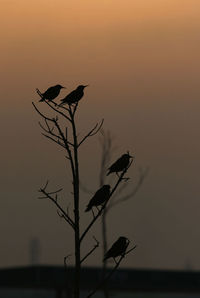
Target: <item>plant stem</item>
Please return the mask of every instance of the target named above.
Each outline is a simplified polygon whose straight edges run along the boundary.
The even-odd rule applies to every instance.
[[[75,174],[75,178],[73,182],[74,196],[74,212],[75,232],[75,270],[74,291],[74,298],[79,298],[80,296],[80,272],[81,268],[80,255],[80,238],[79,217],[79,173],[78,152],[78,145],[77,141],[76,128],[74,119],[74,115],[70,107],[69,111],[71,119],[72,128],[74,145],[74,158]]]
[[[104,258],[106,251],[107,253],[107,232],[106,219],[106,215],[107,209],[105,208],[102,214],[102,233],[103,249],[103,256]],[[107,269],[107,260],[106,260],[103,262],[102,271],[103,280],[105,280],[106,273]],[[107,281],[106,280],[103,286],[104,297],[107,298],[109,297],[109,294],[107,285]]]

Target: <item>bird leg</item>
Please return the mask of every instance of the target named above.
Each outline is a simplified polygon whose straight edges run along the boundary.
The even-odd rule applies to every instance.
[[[121,177],[121,179],[119,174],[120,173],[116,172],[117,177],[119,178],[122,180],[128,181],[130,178],[126,177]]]
[[[93,209],[92,210],[93,218],[95,218],[95,215]]]
[[[120,179],[125,181],[125,182],[129,180],[131,178],[127,177],[123,177]],[[118,175],[118,177],[119,177],[119,176]]]
[[[96,207],[99,213],[99,211],[100,211],[98,207],[96,205]]]
[[[116,172],[117,177],[120,178],[120,176],[118,172]]]
[[[94,214],[93,208],[91,209],[93,214],[93,218],[95,218],[95,212]],[[99,212],[100,211],[97,206],[95,206],[97,209],[99,214]]]
[[[115,263],[117,266],[117,262],[115,258],[113,257]]]

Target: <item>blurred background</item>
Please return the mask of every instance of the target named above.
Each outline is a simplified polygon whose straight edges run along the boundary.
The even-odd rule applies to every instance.
[[[1,246],[0,263],[2,267],[36,264],[63,264],[63,257],[73,252],[73,235],[70,227],[58,217],[56,210],[51,202],[37,199],[38,195],[37,190],[49,179],[51,189],[65,187],[60,199],[73,215],[71,175],[64,152],[42,136],[38,123],[39,117],[33,109],[31,102],[37,103],[39,99],[34,88],[44,91],[49,87],[60,83],[68,89],[61,91],[58,101],[80,84],[89,84],[79,106],[77,126],[81,137],[97,122],[104,118],[104,129],[112,132],[116,149],[113,153],[113,162],[128,150],[135,155],[135,161],[129,172],[130,181],[127,190],[131,190],[138,177],[138,168],[149,166],[150,170],[140,190],[135,197],[111,210],[108,220],[109,247],[121,234],[126,236],[139,247],[124,260],[122,266],[134,268],[177,269],[200,270],[199,201],[200,140],[199,136],[200,116],[199,118],[200,74],[200,2],[196,0],[104,0],[100,1],[62,0],[1,0],[0,25],[1,43],[1,85],[0,89],[1,101],[1,169],[0,178],[1,182],[0,219]],[[97,135],[82,146],[80,153],[81,182],[94,192],[99,188],[100,148]],[[101,242],[100,222],[98,222],[88,235],[83,245],[83,253],[93,246],[93,234]],[[83,211],[92,195],[81,192],[81,212],[82,230],[93,216]],[[100,267],[102,258],[101,246],[87,261],[87,265]],[[41,103],[37,105],[48,114],[48,108]],[[73,254],[68,263],[73,264]],[[112,184],[114,180],[106,180]]]

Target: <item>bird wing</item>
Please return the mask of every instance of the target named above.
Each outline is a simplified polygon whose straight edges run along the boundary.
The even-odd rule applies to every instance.
[[[106,254],[106,257],[110,257],[115,256],[116,252],[118,251],[120,246],[119,239],[112,245],[112,246],[108,251]]]
[[[54,91],[54,86],[50,87],[43,93],[43,96],[46,96],[50,94]]]
[[[102,189],[99,189],[90,200],[87,206],[89,209],[97,204],[98,206],[98,199],[100,196],[100,190]]]
[[[63,103],[70,103],[72,100],[73,102],[73,100],[75,96],[76,95],[75,90],[73,91],[66,96],[66,97],[61,100]]]
[[[109,169],[112,171],[114,171],[120,167],[121,167],[122,162],[122,158],[121,157],[114,163],[113,163]]]
[[[87,206],[90,210],[93,206],[97,206],[102,204],[109,198],[110,192],[111,191],[108,191],[103,187],[98,190],[97,191],[94,195],[89,202],[88,206]]]
[[[92,201],[94,205],[98,205],[102,202],[100,202],[103,195],[104,196],[102,188],[98,189],[100,190],[96,190],[98,191],[96,192],[91,200]]]

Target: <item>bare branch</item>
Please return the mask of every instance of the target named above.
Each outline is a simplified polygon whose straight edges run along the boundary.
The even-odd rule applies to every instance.
[[[53,131],[55,127],[54,125],[54,127],[50,127],[48,123],[48,121],[49,120],[45,119],[45,122],[47,129],[39,122],[40,127],[46,132],[50,134],[56,138],[62,140],[62,137],[59,135],[53,132]],[[52,120],[55,126],[55,118],[52,118]],[[72,144],[67,140],[70,145],[74,145]]]
[[[70,141],[69,142],[66,136],[65,138],[64,136],[64,133],[62,138],[60,135],[60,131],[58,130],[59,131],[59,135],[53,132],[54,128],[53,126],[51,129],[48,123],[49,120],[45,119],[44,118],[45,122],[45,123],[47,127],[46,129],[39,121],[39,125],[42,129],[43,130],[47,133],[50,134],[48,135],[44,134],[44,133],[41,134],[45,136],[45,137],[50,139],[59,145],[66,149],[66,146],[64,144],[63,137],[66,139],[65,140],[68,145],[74,146]],[[54,123],[55,127],[57,127],[56,122],[58,121],[54,118],[52,118],[52,122]],[[59,142],[62,141],[63,141],[63,143]],[[48,136],[51,135],[53,136],[51,137],[52,136]]]
[[[58,109],[59,108],[54,108],[58,106],[54,101],[50,101],[55,105],[55,107],[49,102],[45,100],[45,103],[53,110],[61,115],[70,122],[71,122],[71,121],[70,117],[69,117]]]
[[[43,118],[49,121],[53,122],[53,119],[46,116],[42,113],[41,113],[34,103],[33,101],[32,104],[39,115]]]
[[[41,123],[39,122],[40,127],[45,131],[52,135],[53,136],[58,137],[56,138],[62,139],[65,145],[65,148],[69,147],[69,145],[74,146],[74,145],[65,138],[63,133],[60,127],[57,122],[58,119],[56,118],[50,118],[46,116],[40,111],[39,110],[33,102],[32,103],[32,104],[39,115],[44,119],[48,129],[45,129]],[[47,121],[54,123],[57,128],[60,135],[60,136],[53,133],[53,129],[50,129],[50,128]],[[48,138],[52,140],[58,144],[62,146],[63,145],[52,138],[45,135]],[[51,106],[48,102],[44,101],[50,106]]]
[[[57,196],[57,193],[61,192],[63,189],[61,188],[57,190],[52,192],[48,192],[49,196],[50,195],[56,194]]]
[[[60,137],[65,145],[66,150],[68,151],[69,149],[69,145],[73,146],[75,145],[68,141],[68,140],[64,135],[64,134],[59,124],[58,123],[58,118],[54,118],[52,119],[59,133]]]
[[[86,257],[82,257],[84,258],[80,260],[81,265],[94,251],[95,250],[98,248],[100,243],[99,242],[95,237],[94,235],[93,238],[95,241],[96,242],[94,246],[85,256]]]
[[[43,128],[41,129],[48,133],[53,133],[53,131],[54,127],[50,128],[49,123],[48,125],[48,120],[45,119],[45,123],[47,127],[47,129],[39,122],[38,122],[40,127]]]
[[[112,208],[117,205],[134,197],[139,190],[142,185],[144,181],[144,180],[148,174],[149,170],[148,166],[144,171],[141,172],[138,182],[133,190],[128,194],[117,200],[113,201],[108,205],[106,209],[107,209],[107,212]],[[120,193],[124,187],[125,185],[126,187],[125,183],[120,190]],[[119,194],[118,192],[117,195]]]
[[[119,177],[117,181],[110,194],[110,196],[108,200],[103,204],[101,208],[98,212],[97,215],[95,215],[91,222],[89,224],[86,228],[84,232],[82,234],[80,238],[80,242],[81,242],[87,233],[96,221],[106,207],[106,206],[111,198],[113,194],[116,190],[120,182],[128,178],[124,178],[124,176],[127,171],[132,163],[133,162],[130,162],[127,168],[124,169],[124,170]]]
[[[44,98],[44,102],[53,110],[61,115],[66,119],[71,122],[71,121],[70,117],[69,117],[58,109],[60,107],[57,103],[53,101],[54,100],[49,101],[45,99]],[[43,97],[43,96],[39,89],[37,88],[36,87],[36,91],[41,98]],[[62,107],[63,109],[68,111],[69,113],[69,110],[67,108],[63,107]],[[54,106],[52,105],[53,103],[54,105]],[[57,106],[58,108],[56,108]]]
[[[120,257],[118,261],[117,260],[115,266],[107,275],[97,286],[86,298],[89,298],[93,296],[97,291],[99,289],[104,285],[106,281],[110,279],[110,278],[117,269],[119,266],[124,257],[136,248],[137,247],[135,244],[135,246],[126,252]]]
[[[49,139],[53,141],[62,147],[66,149],[64,144],[60,143],[60,141],[59,140],[55,140],[54,138],[47,135],[43,133],[42,134],[42,135]]]
[[[49,181],[48,179],[44,187],[43,188],[45,191],[49,183]]]
[[[132,162],[132,160],[128,166],[120,175],[116,173],[118,177],[111,191],[109,199],[99,208],[96,215],[93,215],[93,218],[81,235],[80,230],[80,207],[79,202],[80,198],[79,193],[80,186],[79,175],[79,146],[89,138],[97,134],[102,128],[104,120],[97,123],[95,125],[85,136],[80,137],[80,142],[76,129],[75,114],[78,107],[78,103],[66,106],[58,105],[53,101],[46,100],[40,91],[36,89],[37,93],[48,106],[51,114],[57,114],[54,116],[46,116],[46,112],[44,113],[40,111],[36,104],[32,103],[36,111],[43,120],[39,124],[42,130],[42,134],[47,138],[64,148],[67,152],[66,157],[69,161],[71,166],[73,190],[74,204],[74,217],[69,214],[68,208],[62,208],[58,199],[62,189],[58,189],[54,191],[47,191],[48,181],[39,191],[42,195],[39,199],[49,199],[55,204],[57,212],[60,218],[64,218],[67,223],[73,228],[75,236],[75,267],[74,290],[74,297],[79,297],[80,289],[80,275],[81,265],[99,246],[99,241],[94,237],[95,242],[93,246],[82,259],[80,258],[81,246],[81,242],[96,221],[106,209],[107,204],[113,196],[121,182],[130,179],[125,177],[125,175]],[[107,142],[103,148],[104,154],[102,161],[104,168],[110,157],[110,150],[112,144],[109,132],[108,134]],[[120,263],[127,253],[134,249],[134,248],[126,252],[120,258],[116,264],[114,270],[116,270]],[[64,126],[64,122],[70,123],[70,141],[68,137],[68,128]],[[67,265],[67,255],[64,259],[65,268]],[[113,271],[105,278],[108,279],[114,271]]]
[[[70,104],[68,109],[66,108],[64,109],[67,109],[72,119],[73,117],[74,119],[74,116],[78,107],[78,102],[74,103],[76,104]]]
[[[84,136],[80,142],[79,141],[78,147],[88,138],[97,134],[100,130],[103,124],[104,120],[103,118],[100,123],[96,123],[96,125]]]
[[[71,225],[74,230],[75,228],[75,224],[74,222],[70,217],[64,210],[57,201],[57,194],[63,189],[59,189],[55,191],[51,192],[47,192],[46,189],[48,185],[48,180],[46,184],[46,185],[38,191],[44,195],[43,197],[40,197],[40,199],[46,199],[44,198],[51,200],[57,207],[62,214],[64,219]],[[56,195],[56,198],[53,198],[52,195]]]
[[[130,252],[134,250],[139,246],[136,245],[130,249],[127,251],[126,251],[124,255],[126,255],[130,253]]]
[[[43,97],[43,96],[39,89],[37,88],[36,87],[36,91],[41,98]]]
[[[68,156],[69,157],[67,157],[70,161],[73,177],[75,177],[75,168],[73,159],[69,145],[74,146],[72,147],[76,146],[72,143],[67,140],[69,139],[66,139],[62,130],[59,124],[58,123],[58,118],[50,118],[46,116],[41,112],[39,110],[33,102],[32,103],[33,105],[38,114],[45,120],[45,123],[47,123],[47,120],[53,123],[56,127],[60,136],[59,140],[61,138],[64,144],[64,148],[67,150]],[[62,116],[66,118],[74,125],[74,118],[73,120],[74,114],[76,112],[72,111],[71,106],[68,111],[70,115],[70,117],[66,116],[65,114],[61,112],[57,109],[52,106],[53,105],[46,101],[44,102],[55,111],[62,115]],[[54,139],[49,136],[45,135],[45,136],[58,144],[63,147],[63,144]],[[54,136],[55,136],[55,134],[49,131],[48,133],[49,133]],[[56,104],[56,103],[52,101],[55,106]],[[76,105],[74,109],[78,108],[77,107],[77,105]],[[48,123],[47,126],[48,128]],[[50,126],[49,129],[50,131]]]

